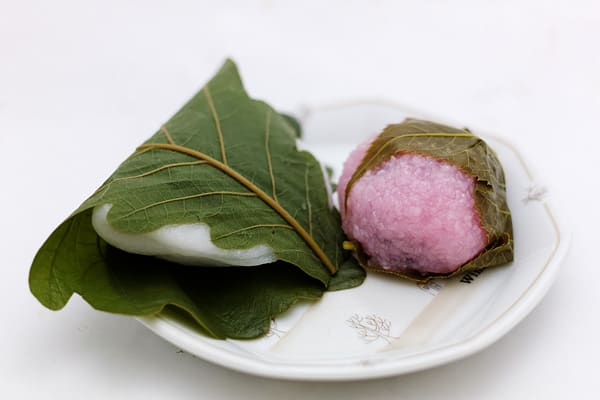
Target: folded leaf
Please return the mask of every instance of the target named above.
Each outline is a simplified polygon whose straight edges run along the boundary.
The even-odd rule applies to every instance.
[[[249,98],[243,87],[235,65],[228,60],[218,74],[153,136],[124,161],[107,181],[52,233],[34,258],[30,273],[30,290],[43,304],[52,309],[62,308],[74,292],[81,294],[92,306],[102,310],[137,315],[157,312],[167,305],[174,305],[189,312],[207,332],[216,337],[253,337],[266,330],[268,320],[301,299],[315,299],[327,288],[334,274],[333,290],[359,285],[364,278],[364,271],[354,263],[345,263],[343,272],[336,273],[347,258],[342,249],[343,235],[337,210],[333,208],[322,168],[310,153],[297,150],[295,140],[301,128],[292,125],[290,117],[279,114],[266,104]],[[224,249],[245,249],[260,245],[269,245],[278,261],[271,265],[258,267],[186,267],[117,250],[98,237],[91,224],[92,209],[103,204],[112,204],[106,219],[112,227],[123,232],[136,234],[155,230],[166,225],[204,223],[209,225],[213,244]]]
[[[266,104],[249,98],[242,85],[234,64],[229,60],[214,78],[153,136],[122,164],[101,188],[83,204],[77,212],[102,204],[113,204],[106,218],[114,228],[127,233],[141,233],[151,231],[166,225],[204,222],[210,226],[213,244],[224,249],[245,249],[261,244],[271,246],[277,259],[296,265],[311,276],[326,284],[341,262],[341,244],[343,239],[338,213],[332,208],[321,166],[311,154],[296,148],[296,129],[291,126],[288,119],[279,114]]]

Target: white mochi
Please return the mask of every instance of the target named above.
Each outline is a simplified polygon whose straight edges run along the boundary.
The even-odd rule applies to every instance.
[[[276,259],[271,248],[265,245],[258,245],[248,249],[236,250],[229,250],[216,247],[210,239],[210,227],[204,223],[185,224],[164,226],[154,231],[138,234],[120,232],[108,224],[107,215],[113,204],[105,204],[94,208],[92,218],[92,224],[98,235],[111,245],[130,253],[153,256],[177,263],[189,265],[218,266],[254,266],[274,262]]]

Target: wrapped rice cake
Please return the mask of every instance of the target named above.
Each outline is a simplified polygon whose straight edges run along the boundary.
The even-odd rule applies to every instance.
[[[191,319],[200,332],[214,338],[251,339],[267,334],[272,320],[299,302],[316,301],[326,292],[360,286],[366,273],[343,249],[344,236],[338,211],[333,207],[329,183],[318,160],[310,153],[297,149],[300,124],[265,103],[251,98],[247,93],[234,63],[228,60],[211,80],[165,123],[118,166],[111,176],[49,235],[34,257],[29,274],[30,289],[36,298],[49,309],[58,310],[65,306],[73,294],[77,293],[95,309],[129,315],[143,316],[174,311]]]
[[[501,164],[494,152],[483,140],[470,132],[422,120],[408,119],[401,123],[390,125],[380,134],[358,146],[345,163],[338,187],[338,193],[344,231],[350,240],[345,246],[352,250],[363,267],[402,276],[419,282],[436,277],[449,277],[462,272],[506,263],[513,259],[512,221],[506,200],[505,178]]]

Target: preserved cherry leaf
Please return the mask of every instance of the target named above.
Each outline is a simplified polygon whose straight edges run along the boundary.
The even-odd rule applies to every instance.
[[[480,138],[470,132],[423,120],[408,119],[401,123],[390,125],[368,144],[363,144],[343,172],[339,192],[345,231],[354,242],[352,246],[358,259],[363,266],[420,281],[436,277],[449,277],[462,272],[502,264],[513,259],[512,221],[506,200],[505,178],[501,164],[493,150]],[[368,185],[361,194],[355,187],[359,181]],[[453,264],[449,260],[458,260],[468,247],[464,260]],[[415,171],[413,176],[404,177],[399,172],[407,174],[411,167]],[[381,198],[388,199],[388,203],[375,207]],[[443,226],[465,224],[464,229]],[[351,199],[355,200],[355,209],[349,210]],[[413,203],[402,200],[412,196],[416,199]],[[394,210],[399,212],[400,218],[394,218]],[[455,217],[447,218],[447,214],[458,213]],[[461,204],[465,207],[457,213],[457,208]],[[382,214],[378,220],[372,213]]]

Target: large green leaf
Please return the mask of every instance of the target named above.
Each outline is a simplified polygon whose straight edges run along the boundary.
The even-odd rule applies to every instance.
[[[102,204],[113,204],[107,217],[113,227],[123,232],[140,233],[151,231],[166,225],[204,222],[210,226],[213,244],[224,249],[245,249],[261,244],[270,246],[278,259],[296,265],[308,274],[326,284],[341,262],[341,245],[343,238],[337,211],[330,206],[330,199],[320,163],[309,153],[296,148],[297,129],[291,126],[288,118],[279,114],[266,104],[249,98],[242,85],[235,65],[228,60],[215,77],[128,159],[117,170],[80,208],[78,212]]]
[[[265,332],[268,320],[301,299],[315,299],[329,287],[334,290],[357,286],[364,278],[364,271],[345,257],[342,247],[343,238],[338,213],[332,206],[322,168],[310,153],[297,150],[295,142],[300,127],[290,125],[290,118],[279,114],[266,104],[249,98],[242,85],[235,65],[228,60],[215,77],[153,136],[124,161],[108,180],[65,221],[50,236],[36,255],[30,271],[30,289],[43,304],[52,309],[61,309],[76,291],[94,307],[102,310],[137,315],[152,314],[171,304],[189,312],[207,332],[216,337],[252,337]],[[213,244],[224,249],[244,249],[259,245],[271,246],[278,261],[268,266],[215,268],[182,266],[117,250],[98,237],[91,224],[92,208],[104,204],[113,204],[106,219],[113,228],[126,233],[144,233],[168,225],[204,222],[210,227]]]
[[[368,171],[378,166],[396,154],[403,153],[421,154],[445,161],[456,166],[467,174],[475,178],[474,197],[488,240],[484,249],[478,256],[466,263],[453,273],[438,277],[449,277],[470,270],[502,264],[513,260],[512,218],[506,200],[506,188],[503,168],[494,151],[479,137],[467,130],[459,129],[428,121],[409,118],[399,124],[388,125],[374,140],[346,186],[345,197],[346,201],[354,183]],[[355,243],[356,253],[362,265],[370,269],[368,258],[363,252],[359,244]],[[383,271],[419,281],[429,279],[434,276],[425,278],[420,275],[409,275],[387,270]]]

